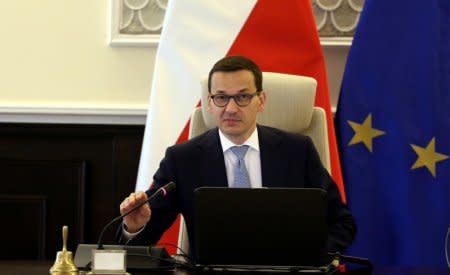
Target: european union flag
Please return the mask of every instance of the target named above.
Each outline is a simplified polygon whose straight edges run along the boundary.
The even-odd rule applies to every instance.
[[[358,235],[348,254],[369,257],[375,264],[394,266],[446,266],[445,238],[450,226],[450,16],[450,0],[366,0],[346,65],[336,119],[343,172],[349,206],[354,214],[358,225]]]

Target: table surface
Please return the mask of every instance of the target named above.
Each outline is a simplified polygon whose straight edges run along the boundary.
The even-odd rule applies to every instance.
[[[17,275],[48,275],[50,267],[52,266],[53,262],[45,261],[22,261],[0,260],[0,274]],[[393,267],[379,268],[375,267],[373,271],[363,270],[353,270],[345,273],[345,274],[360,275],[366,274],[377,275],[419,275],[430,274],[437,275],[450,274],[450,269],[441,268],[411,268]],[[179,269],[176,270],[162,271],[130,272],[135,275],[142,275],[163,274],[186,275],[198,274],[197,272]],[[86,272],[81,271],[78,275],[84,275]],[[238,274],[235,272],[227,272],[233,274]],[[261,274],[269,274],[267,273],[258,273]],[[215,272],[218,273],[225,273],[223,272]],[[256,271],[251,274],[257,273]],[[243,274],[240,271],[239,274]]]

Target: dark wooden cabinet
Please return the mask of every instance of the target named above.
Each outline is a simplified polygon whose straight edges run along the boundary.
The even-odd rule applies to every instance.
[[[51,124],[0,124],[0,213],[2,221],[0,232],[0,259],[55,259],[56,252],[62,249],[62,225],[69,225],[69,235],[68,250],[75,251],[77,243],[96,243],[99,233],[105,224],[119,214],[119,203],[128,194],[134,190],[141,148],[144,126],[116,125],[73,125]],[[104,239],[105,243],[112,243],[115,225],[106,232]]]

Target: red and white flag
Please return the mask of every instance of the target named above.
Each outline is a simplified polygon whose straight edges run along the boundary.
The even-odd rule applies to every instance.
[[[200,79],[207,75],[213,64],[219,59],[228,55],[243,55],[252,59],[265,71],[310,76],[317,80],[316,105],[324,108],[327,114],[332,175],[345,199],[329,96],[325,65],[313,15],[310,0],[225,0],[170,0],[165,17],[163,30],[156,57],[153,81],[138,175],[137,190],[147,189],[167,147],[187,139],[187,133],[190,114],[200,101]],[[177,228],[173,228],[167,241],[176,243]]]

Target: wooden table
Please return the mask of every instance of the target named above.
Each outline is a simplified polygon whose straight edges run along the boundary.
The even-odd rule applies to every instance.
[[[53,262],[45,261],[12,261],[0,260],[0,274],[11,275],[49,275],[49,269],[53,264]],[[376,268],[372,271],[362,270],[356,270],[347,272],[343,274],[360,275],[369,275],[367,274],[376,275],[426,275],[430,274],[435,275],[442,275],[450,273],[449,269],[441,268],[402,268],[398,267],[384,268]],[[198,272],[176,269],[178,270],[161,271],[130,272],[134,275],[151,275],[155,274],[180,275],[195,275],[200,273]],[[243,273],[229,272],[215,272],[215,274],[241,274]],[[267,274],[269,273],[245,272],[248,274]],[[81,271],[78,275],[84,275],[86,272]],[[283,274],[289,274],[288,272]]]

